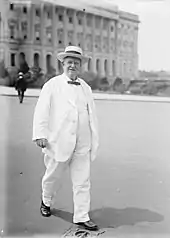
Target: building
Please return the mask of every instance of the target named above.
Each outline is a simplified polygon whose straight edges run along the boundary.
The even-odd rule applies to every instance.
[[[27,62],[29,66],[39,65],[45,74],[51,67],[55,68],[57,73],[61,72],[61,65],[56,59],[57,53],[64,50],[65,46],[70,45],[79,45],[87,55],[91,56],[91,60],[85,65],[83,70],[93,72],[102,76],[106,76],[111,82],[116,76],[132,79],[137,77],[138,71],[138,30],[139,20],[137,15],[132,14],[119,10],[118,7],[112,4],[102,4],[100,0],[100,5],[94,4],[89,5],[86,0],[74,0],[71,4],[69,0],[63,0],[59,2],[52,0],[48,1],[42,0],[0,0],[0,60],[4,59],[6,67],[10,68],[18,67],[19,61],[19,56],[24,54]]]

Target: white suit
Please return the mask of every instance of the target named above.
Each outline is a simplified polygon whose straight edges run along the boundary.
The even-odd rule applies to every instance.
[[[98,133],[96,113],[91,88],[82,79],[78,79],[81,84],[80,86],[70,85],[67,82],[69,79],[64,73],[49,80],[43,87],[34,112],[33,129],[33,140],[44,138],[48,139],[48,144],[46,148],[42,149],[45,155],[44,160],[46,168],[46,172],[42,181],[43,199],[46,200],[46,205],[50,204],[50,200],[54,195],[54,189],[59,186],[59,181],[62,173],[68,164],[70,166],[71,176],[73,184],[74,204],[74,222],[84,222],[89,220],[88,213],[90,206],[90,162],[95,159],[98,146]],[[82,106],[78,104],[79,100],[77,98],[76,88],[73,90],[72,86],[78,88],[80,94],[82,89],[82,98],[84,97],[84,103],[82,99]],[[87,103],[87,113],[81,114],[81,107],[85,107],[85,100]],[[83,115],[82,118],[87,117],[84,121],[84,125],[80,126],[80,115]]]

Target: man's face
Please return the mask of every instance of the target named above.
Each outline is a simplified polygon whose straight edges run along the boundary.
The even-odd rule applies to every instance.
[[[77,58],[71,57],[66,57],[63,62],[63,68],[64,72],[70,79],[74,80],[76,79],[78,74],[79,74],[81,67],[81,60]]]

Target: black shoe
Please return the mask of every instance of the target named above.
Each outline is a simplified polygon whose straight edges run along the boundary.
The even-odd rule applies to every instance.
[[[41,204],[40,211],[42,215],[42,216],[47,217],[51,216],[51,212],[50,207],[45,205],[42,200]]]
[[[99,230],[99,228],[95,223],[90,220],[89,221],[76,223],[75,224],[80,226],[86,229],[91,231],[95,231]]]

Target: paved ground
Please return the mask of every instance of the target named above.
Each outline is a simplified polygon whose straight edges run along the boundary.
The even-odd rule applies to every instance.
[[[170,153],[170,129],[169,125],[170,117],[170,104],[158,102],[112,101],[96,100],[100,129],[100,146],[98,159],[92,165],[92,196],[91,217],[100,227],[106,231],[101,237],[122,237],[120,238],[158,237],[162,238],[170,236],[170,165],[169,161]],[[56,215],[49,218],[42,218],[39,213],[40,185],[41,177],[44,171],[42,152],[31,142],[33,111],[37,98],[33,97],[26,97],[23,104],[19,104],[16,96],[0,96],[0,148],[1,152],[0,169],[0,183],[1,193],[0,197],[1,211],[0,221],[1,235],[16,236],[27,236],[48,237],[50,236],[61,237],[64,233],[71,225],[73,204],[72,206],[72,197],[71,186],[68,171],[63,181],[63,185],[55,203],[55,211]]]

